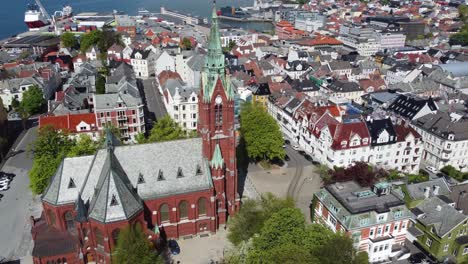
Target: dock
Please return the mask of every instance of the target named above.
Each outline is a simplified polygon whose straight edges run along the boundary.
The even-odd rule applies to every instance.
[[[220,15],[219,18],[225,20],[235,21],[240,22],[272,22],[272,19],[268,19],[252,17],[245,17],[243,18],[230,16],[226,16]]]

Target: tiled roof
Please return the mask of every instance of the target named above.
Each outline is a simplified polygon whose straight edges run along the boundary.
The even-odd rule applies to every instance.
[[[340,123],[336,126],[335,132],[336,133],[332,134],[333,140],[331,147],[336,150],[343,149],[353,148],[358,147],[369,145],[369,140],[367,144],[362,141],[365,138],[369,139],[370,137],[369,132],[366,125],[364,121],[358,121],[360,122]],[[351,145],[352,141],[356,136],[359,140],[359,145],[355,146]]]
[[[464,215],[451,206],[447,204],[438,197],[433,197],[425,200],[416,207],[422,214],[417,216],[417,221],[422,223],[425,226],[433,226],[436,234],[440,237],[444,236],[454,228],[460,224],[468,218]]]
[[[97,131],[96,118],[94,113],[88,113],[84,114],[72,114],[57,116],[39,116],[39,127],[42,127],[50,125],[56,129],[68,131],[72,133],[77,133],[77,126],[82,122],[86,123],[86,124],[90,125],[91,131]]]

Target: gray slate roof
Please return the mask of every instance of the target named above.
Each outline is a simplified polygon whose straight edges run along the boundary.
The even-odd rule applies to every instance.
[[[43,200],[53,205],[68,204],[75,204],[79,192],[85,204],[89,202],[93,205],[93,197],[105,195],[99,189],[120,190],[119,187],[112,187],[117,185],[121,186],[126,183],[116,177],[125,173],[132,187],[137,189],[138,196],[143,200],[148,200],[178,194],[207,190],[213,187],[208,162],[202,157],[202,138],[189,139],[136,145],[118,146],[114,148],[114,155],[121,167],[113,167],[112,175],[107,176],[110,172],[105,167],[109,165],[107,150],[103,149],[98,151],[96,155],[71,158],[65,158],[60,166],[43,196]],[[74,179],[75,188],[69,188],[70,177]],[[180,168],[184,177],[176,177]],[[197,167],[201,169],[201,174],[196,175]],[[160,172],[164,179],[158,180]],[[89,212],[93,211],[91,205]],[[99,191],[95,194],[95,188]],[[106,172],[103,177],[102,171]],[[98,206],[97,201],[94,207]],[[140,177],[144,181],[139,181]]]
[[[416,208],[422,212],[422,215],[418,215],[417,221],[421,222],[425,226],[433,225],[438,236],[441,237],[445,235],[468,218],[466,216],[460,213],[454,208],[447,204],[437,197],[432,197],[418,205]]]
[[[134,215],[144,209],[143,208],[142,202],[135,189],[131,184],[125,172],[113,152],[113,147],[108,147],[106,158],[96,187],[96,191],[92,199],[91,205],[89,209],[89,217],[104,223],[130,219]]]
[[[466,114],[462,113],[459,114],[443,112],[438,111],[437,113],[433,114],[428,114],[413,121],[413,124],[429,133],[433,134],[440,137],[447,139],[450,134],[454,134],[454,140],[464,140],[468,139],[468,117]]]
[[[439,178],[429,181],[412,184],[408,184],[407,187],[408,193],[413,200],[420,200],[425,199],[425,189],[429,187],[429,193],[430,197],[436,196],[436,194],[434,194],[435,187],[438,186],[439,188],[437,196],[438,195],[448,195],[450,194],[450,190],[444,178]]]

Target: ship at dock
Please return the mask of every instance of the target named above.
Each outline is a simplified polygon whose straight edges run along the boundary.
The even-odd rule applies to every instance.
[[[24,20],[26,24],[29,28],[31,30],[35,30],[50,24],[51,22],[51,18],[44,8],[39,0],[35,0],[35,2],[28,4],[28,7],[25,13],[25,20]]]

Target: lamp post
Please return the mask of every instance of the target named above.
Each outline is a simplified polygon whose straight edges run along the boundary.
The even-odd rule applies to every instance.
[[[464,196],[467,192],[466,190],[462,190],[464,191],[460,191],[458,196],[457,205],[457,209],[459,210],[460,209],[459,206],[460,197]]]

